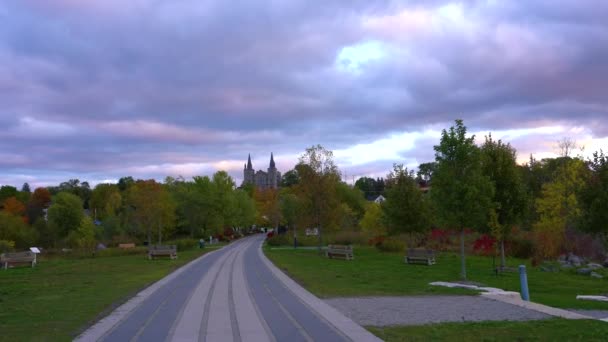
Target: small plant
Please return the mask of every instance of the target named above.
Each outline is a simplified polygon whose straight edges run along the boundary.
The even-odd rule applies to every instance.
[[[14,241],[2,240],[0,240],[0,253],[9,252],[13,250],[15,246],[15,245]]]

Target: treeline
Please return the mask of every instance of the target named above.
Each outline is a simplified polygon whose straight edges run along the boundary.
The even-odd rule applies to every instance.
[[[311,147],[303,153],[295,167],[284,174],[280,189],[261,190],[249,185],[240,188],[226,172],[220,171],[211,176],[199,176],[188,179],[167,177],[163,183],[152,180],[136,180],[131,177],[123,177],[115,184],[98,184],[92,190],[88,183],[71,180],[55,187],[38,188],[32,193],[26,183],[20,191],[10,186],[0,187],[0,249],[25,248],[32,246],[92,248],[96,243],[147,242],[154,243],[170,239],[235,236],[247,231],[254,225],[261,227],[281,227],[299,235],[307,228],[318,228],[320,244],[327,233],[354,232],[368,237],[427,236],[432,227],[459,232],[462,240],[461,249],[464,261],[465,233],[472,231],[493,236],[504,266],[505,246],[513,237],[514,230],[527,232],[536,259],[549,259],[574,248],[568,234],[575,232],[591,234],[606,243],[608,236],[608,158],[599,150],[590,161],[572,155],[574,143],[568,140],[561,141],[561,157],[539,160],[532,158],[525,165],[517,165],[516,151],[509,143],[487,136],[483,144],[477,146],[460,119],[454,126],[444,130],[435,150],[435,160],[420,165],[416,173],[398,164],[383,178],[360,178],[353,187],[342,181],[331,151],[319,145]],[[369,201],[382,194],[387,200],[380,204]]]

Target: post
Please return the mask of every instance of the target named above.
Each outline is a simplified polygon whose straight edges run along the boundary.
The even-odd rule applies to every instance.
[[[526,269],[525,265],[520,265],[519,268],[520,277],[521,291],[521,296],[524,301],[529,301],[529,295],[527,278]]]

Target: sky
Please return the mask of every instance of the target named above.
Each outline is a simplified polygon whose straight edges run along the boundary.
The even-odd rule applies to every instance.
[[[608,1],[600,0],[461,1],[277,0],[264,1],[136,0],[2,0],[0,4],[0,184],[41,186],[52,185],[74,178],[92,183],[113,182],[124,176],[161,180],[168,176],[210,175],[217,170],[227,170],[240,185],[243,166],[250,152],[254,169],[267,169],[271,151],[281,173],[290,170],[307,147],[319,144],[332,151],[345,179],[351,182],[362,176],[385,176],[396,162],[412,168],[434,159],[433,146],[439,143],[441,132],[460,118],[480,143],[488,133],[514,146],[522,163],[532,154],[538,159],[556,156],[555,142],[567,137],[576,141],[584,155],[608,146]]]

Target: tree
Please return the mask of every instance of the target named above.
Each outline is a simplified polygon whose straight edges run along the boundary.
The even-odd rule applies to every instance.
[[[168,235],[175,227],[175,206],[173,201],[168,192],[162,185],[153,180],[139,180],[127,189],[127,204],[130,209],[130,216],[140,233],[146,237],[148,244],[152,244],[152,237],[153,231],[157,233],[159,245],[162,241],[163,235]]]
[[[461,249],[461,278],[466,281],[466,271],[464,237],[465,228],[478,228],[484,226],[487,222],[487,217],[491,204],[491,199],[493,195],[493,189],[491,181],[482,172],[479,149],[474,142],[474,136],[466,137],[467,131],[462,120],[456,120],[456,125],[451,127],[449,131],[443,130],[439,145],[434,146],[435,154],[436,169],[433,175],[431,196],[440,219],[446,226],[460,231]]]
[[[298,173],[296,169],[294,169],[287,171],[282,177],[280,186],[283,187],[290,187],[299,183],[300,179]]]
[[[389,234],[424,232],[430,228],[430,208],[418,186],[413,174],[401,165],[395,164],[393,170],[387,178],[387,183],[390,184],[386,192],[386,200],[381,206],[384,213],[385,223]]]
[[[516,151],[508,144],[504,144],[501,140],[495,141],[491,135],[485,137],[485,141],[481,148],[482,164],[483,174],[490,179],[495,189],[492,201],[495,205],[492,209],[491,226],[493,235],[500,242],[501,268],[506,267],[504,243],[511,231],[513,226],[521,220],[525,202],[525,194],[523,189],[523,185],[516,161]]]
[[[562,247],[566,245],[565,234],[567,228],[574,227],[579,219],[581,212],[578,201],[577,195],[584,187],[587,176],[587,170],[583,161],[579,159],[568,159],[560,169],[555,180],[549,183],[543,184],[541,195],[536,201],[536,209],[538,213],[539,219],[534,225],[538,240],[537,252],[539,257],[544,258],[556,257]]]
[[[5,185],[0,187],[0,203],[4,202],[7,198],[13,197],[17,197],[18,196],[18,192],[16,188],[12,186]]]
[[[241,228],[246,227],[250,227],[255,221],[256,211],[255,204],[251,197],[243,190],[235,190],[233,194],[235,199],[235,211],[234,222],[235,226]]]
[[[95,226],[92,220],[89,216],[83,216],[80,224],[76,230],[70,232],[68,239],[73,247],[79,248],[84,250],[85,252],[89,253],[93,252],[96,246],[95,231]]]
[[[17,216],[22,217],[25,215],[26,210],[25,205],[14,197],[10,197],[6,199],[2,205],[3,207],[3,211],[9,212],[13,215]],[[26,217],[24,222],[28,223],[27,222],[27,218]]]
[[[287,227],[293,230],[294,243],[294,247],[298,247],[297,246],[296,223],[298,222],[300,213],[301,207],[300,199],[294,194],[284,187],[279,194],[279,200],[281,215]]]
[[[580,230],[592,233],[601,237],[605,245],[608,246],[608,156],[605,156],[602,150],[593,153],[593,160],[589,161],[589,165],[592,173],[581,190],[578,195],[578,200],[580,207],[580,217],[578,223]]]
[[[340,176],[339,171],[333,159],[333,152],[324,148],[320,144],[306,149],[306,152],[299,158],[299,162],[296,166],[301,181],[297,186],[296,192],[303,203],[303,212],[308,215],[311,221],[319,230],[318,241],[319,253],[321,253],[322,237],[322,232],[324,228],[332,229],[338,227],[338,222],[340,206],[336,193],[336,186],[340,181]]]
[[[48,220],[54,235],[54,243],[56,243],[56,239],[65,237],[79,226],[84,215],[82,201],[78,196],[65,192],[60,192],[55,197],[53,203],[48,210]]]
[[[40,217],[44,214],[43,210],[48,208],[51,203],[51,195],[47,188],[38,187],[40,188],[36,188],[29,201],[27,205],[27,211],[28,221],[31,223],[35,223],[39,217]]]
[[[0,211],[0,240],[9,241],[13,242],[16,247],[21,248],[27,248],[33,246],[38,237],[37,232],[24,222],[21,217],[17,216],[5,211]]]
[[[416,180],[420,182],[431,182],[432,178],[432,176],[436,168],[436,163],[434,162],[429,162],[427,163],[421,163],[419,166]]]
[[[369,202],[366,207],[366,211],[360,223],[362,230],[374,236],[383,236],[387,234],[387,230],[385,224],[384,225],[385,220],[383,216],[383,212],[380,204],[373,202]]]
[[[27,182],[22,185],[21,192],[23,192],[30,193],[31,191],[30,186]]]
[[[274,228],[277,228],[281,220],[281,213],[279,201],[279,192],[275,189],[256,189],[254,192],[255,207],[257,208],[257,222],[259,225],[266,226],[268,225]]]
[[[118,186],[114,184],[99,183],[94,189],[91,194],[90,203],[89,205],[92,212],[93,212],[94,218],[102,220],[108,217],[117,216],[122,206],[122,197]]]

